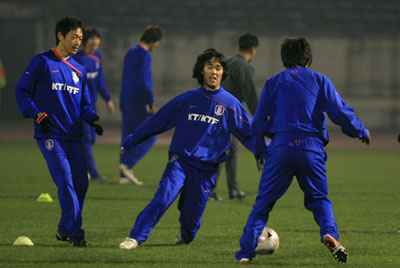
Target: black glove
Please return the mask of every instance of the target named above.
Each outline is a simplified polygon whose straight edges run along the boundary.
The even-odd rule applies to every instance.
[[[398,137],[398,141],[400,144],[400,133]]]
[[[93,121],[92,125],[95,129],[95,131],[99,136],[103,135],[103,128],[100,122],[96,120],[94,121]]]
[[[262,171],[264,167],[265,162],[265,158],[261,157],[260,158],[256,158],[256,162],[258,171],[261,172],[262,172]]]
[[[364,143],[368,145],[370,145],[371,138],[370,135],[369,131],[366,132],[368,133],[366,137],[363,137],[359,139]]]
[[[39,113],[38,113],[35,119],[36,122],[40,127],[43,131],[47,132],[48,130],[48,126],[51,125],[51,122],[49,117],[47,113],[43,112]]]

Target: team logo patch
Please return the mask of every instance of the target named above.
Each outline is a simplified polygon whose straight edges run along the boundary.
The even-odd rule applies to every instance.
[[[53,150],[54,146],[54,140],[52,139],[49,139],[45,140],[45,148],[49,151]]]
[[[214,113],[218,116],[222,116],[225,110],[225,107],[222,105],[216,105],[215,108]]]
[[[169,161],[169,163],[171,163],[175,161],[179,158],[179,155],[176,154],[172,155],[172,156]]]
[[[78,84],[79,82],[79,77],[74,70],[72,73],[72,77],[75,84]]]

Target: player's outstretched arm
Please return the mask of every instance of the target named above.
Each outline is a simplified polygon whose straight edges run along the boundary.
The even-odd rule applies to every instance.
[[[326,107],[326,111],[330,119],[337,125],[341,126],[343,133],[349,136],[359,138],[363,142],[369,145],[370,141],[370,133],[361,122],[359,118],[355,115],[354,110],[351,106],[346,103],[337,91],[330,80],[325,76],[322,81],[324,90],[324,94]]]
[[[270,107],[271,107],[272,99],[271,93],[268,88],[268,80],[263,89],[257,109],[253,119],[252,125],[251,127],[254,138],[254,153],[257,161],[262,158],[266,151],[267,145],[265,141],[265,136],[269,133],[267,133],[270,126],[270,121],[272,121]]]
[[[128,149],[133,146],[142,142],[153,136],[164,132],[176,126],[176,121],[178,117],[180,108],[182,104],[183,99],[182,94],[161,107],[159,111],[154,114],[146,119],[134,132],[126,137],[122,142],[121,154],[126,149]]]

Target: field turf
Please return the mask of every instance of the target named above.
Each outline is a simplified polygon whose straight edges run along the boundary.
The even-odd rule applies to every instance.
[[[34,141],[0,141],[0,267],[237,267],[234,256],[241,233],[256,196],[259,177],[254,160],[250,153],[242,149],[239,158],[239,184],[248,196],[243,200],[230,201],[227,194],[225,174],[223,173],[217,191],[225,200],[218,202],[210,201],[203,216],[201,227],[196,240],[189,245],[173,246],[174,240],[179,231],[177,203],[173,204],[153,231],[149,239],[138,250],[119,250],[118,245],[129,233],[138,214],[153,197],[167,160],[167,146],[155,146],[138,166],[135,173],[146,184],[141,187],[130,185],[119,185],[117,169],[118,161],[118,145],[100,144],[95,146],[94,151],[99,169],[108,179],[104,182],[91,182],[87,196],[84,211],[84,225],[89,248],[71,248],[68,243],[56,241],[55,234],[60,214],[56,188],[50,177],[46,164]],[[351,256],[345,267],[400,267],[400,233],[396,233],[400,225],[400,148],[378,149],[365,147],[361,149],[328,149],[328,174],[329,190],[342,242]],[[273,256],[257,256],[252,267],[338,267],[328,250],[319,242],[319,230],[310,212],[304,209],[302,193],[295,179],[285,196],[278,201],[270,217],[269,226],[276,230],[280,237],[280,248]],[[36,246],[11,246],[15,239],[22,235],[30,237]],[[35,200],[41,193],[50,193],[54,199],[54,203],[39,203]]]

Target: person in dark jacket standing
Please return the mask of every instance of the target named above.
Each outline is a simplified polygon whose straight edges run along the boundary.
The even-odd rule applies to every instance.
[[[227,60],[229,70],[229,74],[227,78],[223,83],[223,87],[234,96],[242,103],[246,103],[248,109],[252,115],[254,115],[257,107],[258,99],[255,82],[255,74],[253,66],[249,64],[256,56],[259,43],[257,36],[248,33],[239,38],[239,53]],[[231,146],[227,153],[228,158],[225,164],[228,188],[229,192],[229,198],[234,199],[236,198],[241,199],[245,197],[245,193],[239,190],[237,178],[237,164],[239,144],[238,140],[235,137],[231,136]],[[214,189],[210,197],[212,200],[221,200]],[[215,180],[217,181],[219,176],[220,170]]]

